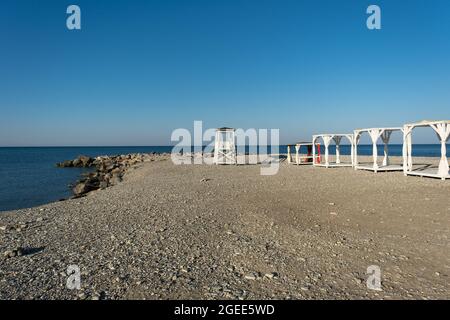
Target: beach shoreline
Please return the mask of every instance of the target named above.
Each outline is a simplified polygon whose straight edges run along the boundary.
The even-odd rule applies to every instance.
[[[72,190],[73,186],[80,178],[83,173],[88,173],[93,168],[70,168],[62,170],[55,167],[55,163],[85,155],[92,158],[107,156],[112,157],[117,155],[138,154],[154,154],[171,153],[173,146],[150,146],[146,147],[24,147],[0,147],[0,177],[3,183],[0,187],[0,212],[32,207],[73,197]],[[436,144],[424,145],[416,144],[413,149],[416,157],[426,156],[430,158],[439,154],[441,146]],[[373,146],[361,144],[358,148],[358,153],[363,156],[371,155]],[[401,155],[402,149],[401,145],[392,144],[389,150],[391,156]],[[343,145],[341,149],[341,155],[350,155],[349,146]],[[286,146],[280,146],[279,153],[286,154]],[[330,153],[334,153],[333,146],[330,146]]]
[[[244,166],[173,165],[169,157],[163,161],[139,163],[127,169],[122,182],[108,188],[91,192],[84,197],[31,208],[0,213],[0,299],[287,299],[450,299],[449,272],[450,202],[448,198],[450,187],[448,181],[415,177],[405,177],[402,172],[378,173],[342,168],[325,169],[281,163],[279,173],[273,176],[260,176],[260,165]],[[382,292],[366,288],[366,268],[377,264],[382,270]],[[78,265],[81,271],[81,290],[71,290],[66,287],[69,265]],[[392,162],[401,161],[400,157],[391,157]]]

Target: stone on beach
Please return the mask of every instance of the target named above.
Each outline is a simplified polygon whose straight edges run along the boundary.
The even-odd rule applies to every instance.
[[[19,247],[11,250],[6,250],[3,254],[4,257],[7,258],[19,257],[23,255],[23,249]]]

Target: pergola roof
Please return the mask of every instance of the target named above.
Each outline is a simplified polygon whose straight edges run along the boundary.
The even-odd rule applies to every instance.
[[[446,123],[450,123],[450,120],[424,120],[419,122],[413,123],[405,124],[405,126],[426,126],[430,125]]]
[[[329,133],[325,134],[319,134],[313,135],[314,137],[327,136],[344,136],[353,135],[353,133],[338,134],[336,133]]]
[[[312,142],[308,141],[299,141],[301,142],[297,142],[293,144],[290,145],[312,145]]]
[[[360,132],[374,130],[386,130],[390,131],[399,130],[403,130],[403,128],[401,127],[374,127],[376,128],[371,128],[357,129],[353,130],[356,132],[356,131]]]
[[[220,128],[215,129],[218,131],[235,131],[235,130],[234,128],[224,127],[222,127]]]

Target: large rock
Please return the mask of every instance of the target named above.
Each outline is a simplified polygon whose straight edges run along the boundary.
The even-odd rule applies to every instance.
[[[94,159],[90,158],[91,157],[81,155],[72,161],[73,160],[68,160],[58,163],[57,164],[58,167],[90,167],[93,165],[94,161]]]
[[[97,183],[93,183],[92,181],[88,180],[89,181],[80,182],[72,189],[75,196],[78,197],[83,195],[91,191],[95,190],[99,188],[99,184]]]
[[[121,168],[117,167],[115,168],[109,172],[113,175],[119,175],[121,174],[123,170]]]
[[[111,185],[115,185],[119,183],[123,180],[121,174],[115,174],[117,175],[113,175],[111,179],[110,178],[109,182]]]
[[[108,187],[109,185],[108,181],[104,180],[99,183],[99,187],[100,189],[104,189]]]
[[[94,160],[94,159],[91,158],[87,156],[81,155],[76,159],[79,161],[79,166],[84,167],[90,167]]]
[[[74,167],[82,167],[82,163],[80,159],[78,158],[77,158],[72,161],[74,162],[72,162]]]
[[[73,167],[73,161],[69,160],[66,160],[62,162],[56,164],[58,168],[59,167]]]

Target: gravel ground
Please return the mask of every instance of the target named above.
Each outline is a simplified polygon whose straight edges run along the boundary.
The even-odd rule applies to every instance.
[[[22,210],[0,213],[0,299],[358,299],[450,299],[450,197],[450,181],[405,176],[400,172],[374,174],[349,168],[326,169],[282,164],[279,173],[273,176],[260,176],[260,165],[235,166],[175,165],[169,160],[142,163],[128,170],[122,183],[109,188],[92,192],[85,197]],[[381,267],[382,292],[366,288],[366,270],[371,264]],[[81,271],[81,290],[66,288],[68,265],[78,265]]]

